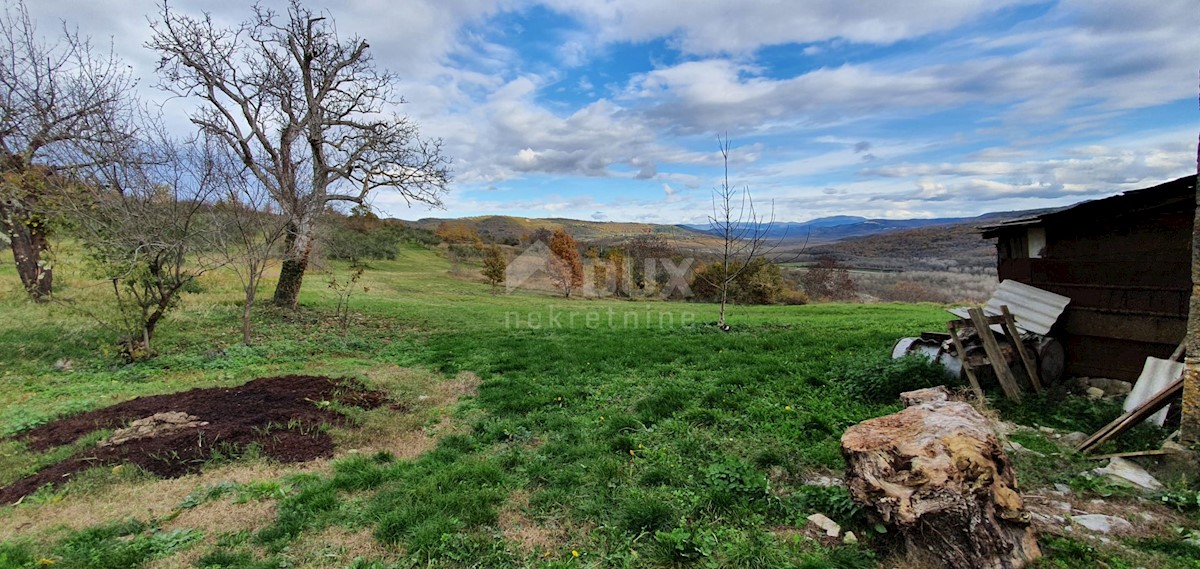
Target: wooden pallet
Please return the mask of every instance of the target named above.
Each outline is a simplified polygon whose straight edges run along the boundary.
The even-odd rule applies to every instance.
[[[1014,319],[1007,306],[1001,306],[1002,315],[987,317],[982,309],[977,307],[968,310],[971,319],[952,320],[946,323],[957,353],[976,396],[981,402],[985,399],[973,366],[966,356],[966,351],[957,331],[964,329],[974,329],[982,342],[990,364],[995,372],[1005,394],[1011,400],[1021,402],[1021,389],[1004,356],[1000,346],[991,329],[991,325],[1000,325],[1014,346],[1035,391],[1040,392],[1042,388],[1034,361],[1030,354],[1026,351]]]

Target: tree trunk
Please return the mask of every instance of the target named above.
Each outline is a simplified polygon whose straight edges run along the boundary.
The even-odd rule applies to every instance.
[[[41,217],[18,204],[11,204],[0,205],[0,222],[8,237],[18,274],[27,293],[36,301],[40,302],[49,298],[52,291],[53,274],[51,265],[43,265],[44,258],[48,258],[50,246],[44,227],[45,222]]]
[[[307,268],[313,245],[312,232],[312,221],[306,216],[294,223],[289,225],[287,236],[285,240],[285,254],[281,264],[279,279],[274,293],[273,302],[278,306],[291,309],[296,308],[305,272]]]
[[[1200,442],[1200,143],[1197,145],[1197,177],[1196,181],[1197,205],[1194,217],[1192,245],[1192,290],[1185,342],[1186,350],[1183,399],[1181,413],[1181,441],[1186,444]]]
[[[251,346],[251,325],[252,309],[256,294],[255,288],[257,283],[252,277],[249,285],[247,289],[243,308],[242,321],[242,340],[244,346]]]
[[[909,557],[918,564],[930,567],[1016,569],[1041,556],[1017,487],[1013,468],[986,419],[967,403],[950,400],[944,386],[902,394],[907,408],[895,414],[865,421],[848,429],[841,438],[842,452],[848,463],[846,480],[853,500],[868,508],[903,539]]]

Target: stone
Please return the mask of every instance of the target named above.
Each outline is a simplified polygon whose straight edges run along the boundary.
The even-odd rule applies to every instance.
[[[1045,457],[1043,453],[1026,448],[1017,441],[1009,440],[1005,443],[1013,452],[1018,453],[1028,454],[1040,457]]]
[[[1098,514],[1085,514],[1071,517],[1072,523],[1076,524],[1092,532],[1104,534],[1109,534],[1114,532],[1123,533],[1132,531],[1134,528],[1132,524],[1123,518],[1108,515]]]
[[[1031,514],[1031,520],[1034,522],[1049,526],[1064,526],[1068,523],[1065,517],[1051,514],[1044,514],[1035,512]]]
[[[825,487],[838,487],[843,486],[843,481],[838,478],[821,475],[817,475],[805,479],[804,481],[805,485]]]
[[[828,537],[837,538],[840,534],[841,530],[840,525],[835,522],[831,519],[824,515],[819,513],[815,513],[807,517],[808,522],[822,530]]]
[[[848,531],[843,537],[843,543],[849,545],[853,545],[858,543],[858,539],[854,532]]]
[[[1091,378],[1088,383],[1093,387],[1101,389],[1104,393],[1106,397],[1118,397],[1128,395],[1132,390],[1133,384],[1129,382],[1120,380],[1105,378]]]
[[[1167,440],[1159,447],[1163,450],[1175,452],[1187,452],[1191,449],[1175,441]]]
[[[1051,509],[1064,513],[1070,513],[1072,507],[1070,503],[1065,501],[1059,501],[1051,500],[1046,502],[1046,506]]]
[[[1056,492],[1062,495],[1070,495],[1072,492],[1071,488],[1067,485],[1062,483],[1054,483],[1053,486]]]
[[[998,435],[1007,436],[1022,429],[1022,427],[1012,422],[1000,420],[997,420],[992,422],[992,428]]]
[[[53,367],[55,371],[62,372],[69,372],[73,371],[74,364],[73,360],[66,358],[59,358],[55,363]]]
[[[1017,488],[1014,470],[988,420],[967,403],[945,399],[930,390],[902,394],[901,399],[912,404],[898,413],[865,421],[847,429],[841,439],[842,451],[848,465],[846,480],[852,499],[869,510],[902,539],[910,560],[927,566],[1019,569],[1041,556],[1035,534],[1030,525],[1031,517]]]
[[[1077,431],[1073,431],[1060,436],[1057,440],[1061,445],[1074,449],[1089,438],[1089,435],[1085,433]]]
[[[907,407],[927,403],[936,403],[949,401],[950,397],[950,393],[944,385],[934,387],[905,392],[900,395],[901,402]]]
[[[1105,396],[1105,392],[1103,389],[1096,387],[1088,387],[1086,390],[1087,397],[1094,400],[1103,398]]]
[[[109,438],[99,442],[98,446],[103,447],[119,445],[132,440],[156,437],[208,425],[209,423],[187,413],[176,411],[158,413],[133,421],[128,427],[115,430]]]
[[[1118,457],[1113,457],[1107,466],[1095,469],[1091,472],[1096,475],[1105,477],[1114,481],[1130,484],[1141,489],[1155,491],[1165,488],[1158,480],[1144,469],[1132,461]]]

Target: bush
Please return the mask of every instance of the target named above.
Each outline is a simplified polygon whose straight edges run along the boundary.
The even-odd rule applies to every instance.
[[[395,220],[382,220],[368,211],[357,209],[349,216],[332,213],[327,215],[324,221],[328,227],[325,233],[324,245],[327,256],[334,259],[345,260],[392,260],[396,258],[399,245],[406,243],[429,246],[438,242],[437,238],[429,231],[408,227]]]
[[[857,293],[857,286],[849,273],[848,269],[831,256],[822,256],[815,265],[809,267],[801,278],[806,293],[812,298],[839,300],[848,300],[854,298]]]
[[[787,288],[781,269],[776,265],[762,258],[758,258],[751,261],[736,277],[729,285],[727,293],[729,301],[737,304],[754,305],[776,304],[783,301]],[[723,266],[719,263],[714,263],[705,267],[696,274],[691,284],[693,293],[702,301],[720,302],[720,284],[723,277]],[[736,271],[742,267],[731,267],[731,273]]]
[[[942,385],[957,385],[961,382],[952,376],[939,364],[918,355],[907,355],[898,359],[878,359],[854,360],[839,372],[835,372],[828,382],[842,387],[851,396],[875,403],[895,403],[902,392]]]
[[[782,295],[781,302],[786,305],[805,305],[809,303],[810,299],[808,295],[804,291],[798,290],[786,290]]]

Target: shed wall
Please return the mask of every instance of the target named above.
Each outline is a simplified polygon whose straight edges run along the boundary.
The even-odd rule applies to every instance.
[[[1009,246],[999,246],[998,274],[1001,279],[1014,279],[1073,299],[1051,333],[1065,344],[1068,375],[1112,377],[1129,380],[1136,379],[1147,356],[1168,357],[1184,336],[1191,283],[1190,267],[1193,206],[1187,202],[1106,219],[1086,219],[1068,216],[1045,220],[1046,244],[1042,258],[1005,258],[1005,251],[1020,250],[1019,244],[1028,243],[1027,227],[1000,232],[1000,242],[1009,241]]]

